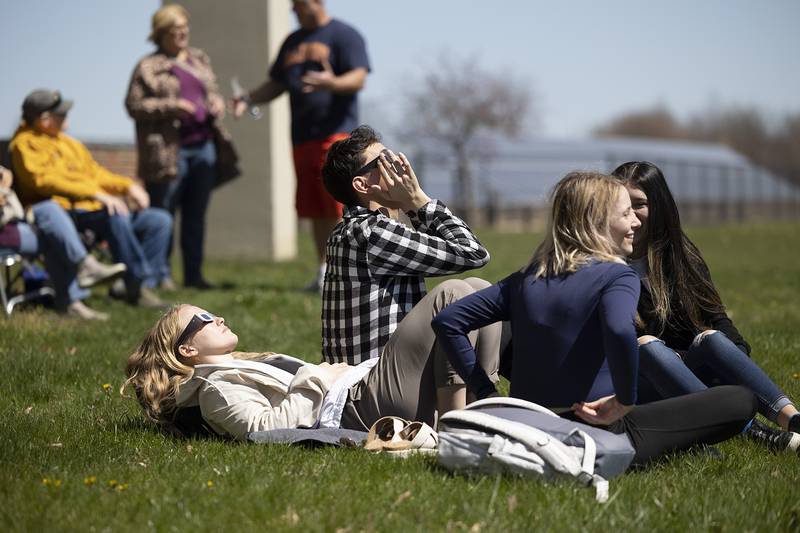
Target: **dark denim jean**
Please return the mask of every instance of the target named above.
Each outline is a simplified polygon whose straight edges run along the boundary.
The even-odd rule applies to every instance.
[[[149,208],[131,214],[110,216],[106,210],[88,211],[76,210],[71,212],[79,232],[89,228],[102,239],[108,241],[114,260],[127,265],[126,282],[130,288],[139,286],[154,287],[162,279],[159,275],[165,268],[169,241],[172,231],[172,217],[164,209]]]
[[[202,144],[180,147],[179,158],[178,178],[166,183],[152,183],[147,185],[147,190],[150,195],[152,206],[166,208],[173,216],[177,209],[181,211],[180,231],[180,241],[184,272],[184,283],[192,284],[202,280],[202,265],[204,253],[204,244],[206,213],[210,198],[216,179],[216,150],[213,142],[209,140]],[[164,271],[160,273],[162,278],[170,277],[169,261],[164,264]],[[172,243],[170,242],[168,256],[171,255]]]
[[[729,385],[741,385],[750,389],[758,399],[760,413],[772,421],[776,421],[777,415],[783,407],[792,403],[785,394],[765,373],[760,367],[721,332],[713,332],[695,340],[684,359],[658,339],[640,346],[639,352],[640,356],[639,372],[641,389],[640,402],[673,397],[704,390],[713,381]]]

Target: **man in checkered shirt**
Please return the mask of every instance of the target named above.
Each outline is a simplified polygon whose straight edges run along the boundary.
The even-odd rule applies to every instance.
[[[404,335],[428,339],[433,311],[444,305],[444,299],[456,297],[439,295],[440,302],[433,301],[449,282],[440,285],[426,297],[425,277],[458,273],[486,265],[490,256],[464,221],[454,216],[443,203],[429,198],[420,187],[412,168],[403,154],[395,155],[380,143],[378,134],[367,126],[360,126],[347,138],[331,146],[323,171],[325,186],[334,198],[345,205],[343,219],[334,229],[327,242],[327,268],[323,288],[322,327],[322,349],[325,362],[355,365],[380,355],[393,338],[398,326],[414,308],[420,307],[419,326],[405,328]],[[490,284],[471,277],[465,290],[471,292]],[[402,212],[407,216],[406,223],[399,221]],[[431,305],[424,306],[419,302],[431,299]],[[463,287],[465,281],[451,280]],[[430,335],[431,350],[435,338]],[[446,374],[458,377],[449,369]]]

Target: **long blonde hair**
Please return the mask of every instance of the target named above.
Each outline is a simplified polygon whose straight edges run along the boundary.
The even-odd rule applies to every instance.
[[[147,39],[157,46],[160,46],[161,39],[166,32],[175,24],[179,17],[184,17],[188,21],[190,17],[188,12],[183,6],[176,4],[168,4],[158,9],[153,15],[151,21],[151,32]]]
[[[173,345],[181,331],[179,323],[179,313],[184,304],[178,304],[166,311],[145,335],[134,352],[129,356],[125,370],[127,377],[122,389],[132,386],[147,418],[156,423],[163,423],[169,421],[175,413],[176,398],[181,384],[185,383],[193,374],[193,368],[189,365],[182,363],[174,352]]]
[[[569,173],[557,183],[552,194],[551,209],[546,236],[534,253],[530,263],[535,268],[534,277],[546,277],[575,271],[593,259],[609,262],[625,263],[615,250],[609,235],[610,217],[619,197],[619,192],[623,187],[619,182],[610,176],[594,172],[577,171]]]

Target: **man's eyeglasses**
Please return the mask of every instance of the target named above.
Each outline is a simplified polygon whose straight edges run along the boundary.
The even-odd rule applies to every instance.
[[[216,318],[213,314],[206,312],[202,312],[194,315],[175,342],[174,347],[174,352],[179,355],[178,348],[183,344],[184,344],[194,335],[207,324],[213,322]]]
[[[378,163],[381,155],[385,155],[389,158],[391,158],[391,153],[388,149],[384,149],[378,156],[366,164],[356,171],[355,176],[364,176],[368,174],[372,171],[378,168]]]

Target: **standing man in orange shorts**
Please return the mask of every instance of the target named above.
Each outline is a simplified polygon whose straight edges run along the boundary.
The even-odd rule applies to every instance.
[[[243,96],[234,99],[234,116],[240,117],[249,105],[268,102],[285,92],[289,91],[292,117],[292,137],[294,161],[297,178],[296,207],[299,217],[311,219],[314,239],[320,263],[318,275],[305,289],[320,292],[325,270],[325,244],[331,231],[342,217],[342,205],[332,198],[326,190],[321,179],[321,171],[329,147],[336,141],[348,137],[348,132],[358,126],[357,94],[363,87],[370,68],[364,39],[354,28],[330,16],[325,9],[324,0],[293,0],[293,9],[301,27],[286,38],[269,72],[269,78],[262,85]]]

